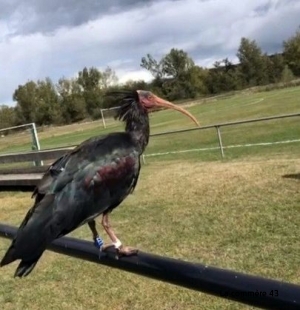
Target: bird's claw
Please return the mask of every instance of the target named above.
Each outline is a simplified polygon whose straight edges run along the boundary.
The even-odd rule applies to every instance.
[[[94,244],[97,248],[101,250],[103,246],[104,242],[99,236],[98,236],[94,238]]]
[[[137,255],[138,251],[138,249],[132,247],[126,246],[122,246],[116,249],[118,254],[118,255],[122,255],[127,256]]]
[[[104,252],[110,248],[115,249],[116,253],[118,257],[123,256],[128,256],[137,255],[138,251],[139,250],[132,247],[124,246],[122,245],[116,248],[114,244],[110,244],[102,247],[102,251]]]

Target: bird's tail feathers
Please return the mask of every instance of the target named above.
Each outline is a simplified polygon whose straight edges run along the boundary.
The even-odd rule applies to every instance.
[[[18,266],[15,272],[14,277],[25,277],[29,275],[32,271],[36,265],[42,254],[42,253],[35,258],[29,261],[26,261],[22,260]]]
[[[34,268],[41,256],[42,256],[43,252],[42,253],[38,255],[34,258],[28,261],[22,260],[18,266],[15,272],[14,277],[24,277],[30,274],[31,272]],[[20,258],[16,256],[16,251],[14,245],[15,244],[12,244],[1,261],[0,263],[0,267],[2,267],[11,263]]]
[[[46,247],[49,231],[43,228],[51,216],[52,212],[51,204],[53,203],[54,195],[49,195],[37,204],[34,205],[27,213],[19,228],[16,236],[2,259],[0,263],[0,267],[7,265],[19,259],[22,260],[17,269],[15,275],[19,277],[26,276],[31,272],[44,251]],[[34,214],[37,208],[43,208],[46,210],[40,214]],[[37,220],[30,221],[35,215]],[[26,247],[22,246],[24,242],[28,243]],[[32,253],[36,253],[33,258]],[[35,239],[31,239],[33,235]],[[49,236],[52,240],[53,236]],[[28,242],[30,239],[33,241]]]
[[[16,252],[15,250],[14,243],[11,244],[13,245],[11,245],[2,259],[0,263],[0,267],[2,267],[11,263],[18,259],[16,256]]]

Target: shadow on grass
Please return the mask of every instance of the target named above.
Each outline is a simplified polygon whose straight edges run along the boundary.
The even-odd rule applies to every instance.
[[[297,174],[287,174],[282,176],[283,178],[287,178],[299,180],[300,182],[300,173],[295,173]]]

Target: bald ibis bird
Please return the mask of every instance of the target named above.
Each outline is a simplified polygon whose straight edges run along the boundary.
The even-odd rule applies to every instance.
[[[102,214],[102,224],[104,229],[112,242],[112,245],[105,245],[102,250],[111,246],[115,247],[119,255],[129,255],[136,254],[138,250],[130,247],[124,246],[116,235],[109,223],[109,213],[120,204],[134,190],[138,180],[141,165],[140,158],[148,143],[150,133],[148,112],[159,107],[171,108],[181,112],[188,116],[199,126],[197,119],[184,109],[158,97],[149,91],[138,90],[136,91],[124,91],[107,93],[108,96],[116,96],[120,101],[120,107],[117,111],[116,118],[125,122],[125,132],[117,132],[91,138],[83,142],[74,149],[56,161],[43,177],[43,181],[34,193],[36,197],[36,203],[27,213],[18,230],[16,235],[1,262],[0,266],[4,266],[17,260],[21,260],[15,272],[14,277],[24,277],[31,273],[40,258],[47,247],[53,240],[69,233],[88,222],[93,232],[95,223],[94,219]]]
[[[35,198],[35,202],[33,207],[30,211],[29,214],[33,210],[38,203],[42,200],[50,187],[52,183],[63,170],[64,170],[66,162],[70,155],[70,153],[66,153],[66,154],[62,156],[53,163],[50,166],[43,176],[38,184],[34,190],[31,198]],[[94,242],[95,246],[101,249],[103,244],[103,241],[99,236],[96,226],[95,220],[92,220],[88,222],[89,227],[93,235]],[[23,220],[26,221],[26,218]]]

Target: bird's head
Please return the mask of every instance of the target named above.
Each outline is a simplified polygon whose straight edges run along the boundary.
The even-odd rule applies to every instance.
[[[148,111],[154,110],[158,108],[164,108],[173,109],[178,111],[184,114],[193,120],[197,125],[198,126],[200,126],[196,118],[190,113],[186,110],[181,107],[163,99],[153,94],[152,92],[148,91],[141,90],[137,90],[136,92],[137,94],[139,103]]]
[[[115,117],[124,121],[132,119],[132,117],[139,109],[148,113],[156,109],[160,108],[164,108],[173,109],[178,111],[184,114],[190,118],[199,126],[200,126],[196,118],[190,113],[181,107],[172,103],[161,98],[149,91],[141,90],[136,90],[132,91],[126,90],[121,91],[111,91],[106,93],[106,96],[112,96],[119,100],[121,100],[121,104],[119,108]]]

